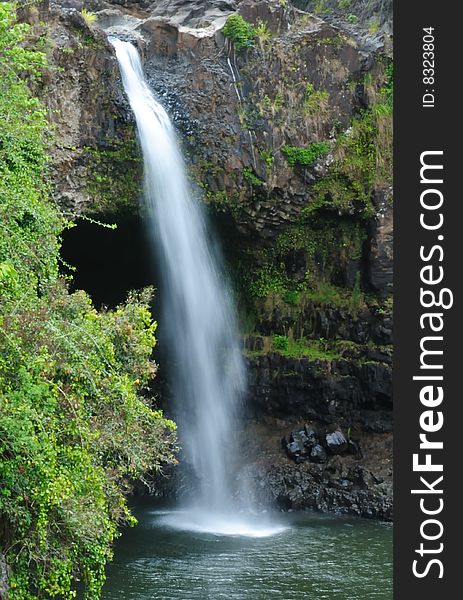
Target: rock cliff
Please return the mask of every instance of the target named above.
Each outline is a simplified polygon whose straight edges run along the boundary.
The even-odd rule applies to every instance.
[[[296,465],[274,439],[272,459],[260,464],[259,479],[267,472],[272,495],[285,507],[315,506],[321,509],[348,510],[349,502],[360,507],[350,512],[390,518],[390,466],[385,474],[379,465],[386,454],[389,460],[392,422],[391,347],[392,341],[392,275],[391,100],[392,88],[388,6],[370,8],[362,1],[313,3],[274,0],[212,1],[48,0],[22,13],[33,24],[37,40],[48,54],[50,66],[42,82],[42,94],[54,125],[51,173],[53,193],[64,212],[118,221],[123,229],[125,219],[140,215],[141,164],[132,117],[122,90],[117,64],[107,35],[129,39],[139,47],[150,84],[166,106],[178,129],[192,181],[221,239],[239,304],[250,376],[249,414],[263,424],[259,434],[269,440],[269,419],[279,418],[288,435],[295,422],[341,423],[345,430],[354,428],[368,450],[367,458],[331,458],[326,465]],[[245,43],[224,27],[230,14],[239,14],[249,33]],[[374,505],[378,493],[386,498],[379,508],[368,508],[368,497]],[[298,488],[305,499],[284,501]],[[83,8],[95,12],[96,22],[87,19]],[[348,499],[360,489],[358,503]]]

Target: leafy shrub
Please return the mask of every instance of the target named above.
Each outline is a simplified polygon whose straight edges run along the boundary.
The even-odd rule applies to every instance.
[[[228,17],[223,29],[223,33],[234,45],[237,51],[246,48],[253,48],[256,35],[256,29],[252,24],[248,22],[239,14],[233,14]]]
[[[339,352],[335,349],[330,349],[328,343],[322,338],[315,340],[310,339],[290,340],[285,336],[275,335],[272,340],[272,345],[275,350],[286,356],[294,358],[300,358],[305,357],[313,360],[330,361],[340,357]]]
[[[260,157],[265,163],[267,168],[270,169],[273,167],[274,161],[274,157],[272,151],[268,149],[262,149],[260,153]]]
[[[287,336],[280,335],[276,335],[274,336],[273,337],[272,344],[274,349],[278,351],[287,351],[289,347],[289,341],[287,337]]]
[[[313,303],[336,307],[340,307],[349,310],[354,314],[360,310],[364,305],[365,301],[363,293],[360,287],[360,273],[357,272],[353,289],[349,290],[344,288],[339,288],[326,281],[321,280],[317,283],[316,287],[308,292],[307,296]]]
[[[266,45],[267,45],[271,38],[271,33],[268,28],[267,23],[263,22],[264,21],[259,21],[257,27],[254,28],[254,35],[257,39],[259,43],[260,48],[263,50]]]
[[[70,294],[59,272],[60,234],[68,226],[50,199],[45,181],[47,128],[44,108],[30,93],[22,78],[37,81],[46,57],[24,45],[30,27],[15,22],[14,4],[4,2],[0,4],[0,455],[0,550],[11,568],[9,600],[56,598],[67,600],[76,597],[76,580],[83,583],[85,599],[98,600],[103,583],[105,565],[112,555],[112,545],[121,524],[134,524],[124,496],[132,480],[159,470],[162,463],[172,461],[175,425],[149,406],[140,393],[156,371],[151,359],[156,328],[149,311],[150,291],[131,295],[127,303],[113,311],[96,312],[84,291]]]
[[[252,298],[264,298],[273,293],[280,293],[285,290],[288,282],[286,277],[280,265],[272,264],[265,264],[259,267],[251,269],[249,264],[242,273],[243,284],[247,287]]]
[[[364,81],[368,96],[371,100],[371,107],[363,111],[353,119],[348,130],[338,136],[332,152],[333,159],[327,175],[313,185],[311,205],[312,210],[322,207],[344,210],[352,214],[363,204],[361,216],[368,219],[375,212],[371,200],[372,190],[392,182],[393,174],[392,146],[393,136],[392,120],[393,104],[393,64],[389,61],[384,67],[379,79],[373,81],[371,77]]]
[[[358,23],[359,19],[357,15],[353,14],[349,14],[346,19],[349,24],[353,24],[354,25]]]
[[[81,14],[85,21],[89,26],[93,25],[97,20],[97,15],[94,13],[82,7]]]
[[[296,290],[288,290],[283,293],[282,298],[284,302],[288,304],[293,306],[297,306],[299,302],[300,298],[300,293]]]
[[[243,170],[243,175],[245,179],[251,186],[256,187],[261,187],[264,183],[253,171],[251,168],[247,167],[246,166]]]
[[[393,78],[394,66],[392,61],[387,64],[386,69],[386,81],[383,87],[383,93],[385,102],[392,110],[393,104],[394,76]]]
[[[315,142],[306,147],[283,146],[282,151],[286,159],[291,166],[299,166],[308,167],[313,165],[318,158],[327,154],[330,149],[330,145],[326,142]]]

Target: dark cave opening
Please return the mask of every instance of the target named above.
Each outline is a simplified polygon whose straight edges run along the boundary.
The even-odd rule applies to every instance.
[[[151,257],[151,249],[145,224],[139,216],[125,218],[117,223],[117,229],[111,229],[87,220],[79,220],[75,227],[64,232],[61,254],[64,262],[73,267],[71,289],[83,289],[90,295],[96,308],[114,307],[125,300],[129,291],[143,288],[152,284],[156,289],[159,278],[156,267]],[[99,217],[103,223],[109,220],[105,217]]]
[[[72,276],[70,287],[71,291],[81,289],[88,293],[97,309],[105,307],[111,309],[124,302],[129,292],[153,285],[155,291],[152,306],[153,317],[158,323],[156,335],[158,341],[154,353],[154,358],[159,367],[155,380],[149,385],[157,398],[157,404],[171,416],[172,407],[169,400],[172,395],[169,372],[175,372],[175,364],[168,348],[166,327],[164,322],[162,300],[162,290],[163,280],[159,264],[154,253],[146,221],[139,215],[112,218],[107,215],[96,215],[93,221],[78,219],[74,227],[63,232],[61,255],[64,262],[72,268],[64,270]],[[221,214],[219,218],[213,218],[209,221],[211,236],[210,241],[223,256],[226,264],[233,256],[232,250],[236,241],[231,221]],[[103,223],[117,223],[117,229],[108,228],[98,224],[99,220]]]
[[[146,223],[140,216],[125,216],[116,220],[117,228],[111,229],[84,219],[78,220],[76,226],[64,232],[61,253],[62,258],[73,270],[68,270],[72,276],[71,291],[81,289],[88,293],[97,309],[105,307],[111,309],[124,302],[129,292],[151,286],[155,289],[152,304],[153,318],[159,323],[156,335],[158,341],[153,356],[158,366],[157,376],[150,384],[151,392],[155,395],[157,407],[166,409],[167,415],[172,416],[168,400],[171,396],[167,366],[172,363],[166,349],[167,345],[163,337],[163,323],[160,296],[161,276],[153,253]],[[98,215],[94,220],[107,223],[116,221],[105,215]]]
[[[65,269],[66,273],[72,275],[71,290],[81,289],[87,291],[97,309],[103,307],[113,308],[125,300],[129,291],[155,286],[156,315],[159,315],[162,284],[162,278],[159,265],[153,250],[146,223],[141,216],[135,215],[116,219],[103,215],[99,215],[90,220],[80,219],[73,228],[63,231],[61,255],[64,262],[73,269]],[[218,254],[223,255],[225,271],[231,279],[233,274],[229,267],[236,259],[237,247],[241,248],[242,242],[231,217],[227,214],[207,215],[210,244]],[[115,229],[103,226],[100,223],[116,223]]]

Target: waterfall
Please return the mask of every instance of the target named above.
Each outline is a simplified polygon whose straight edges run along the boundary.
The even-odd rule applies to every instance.
[[[168,342],[176,366],[174,388],[178,402],[183,407],[179,424],[182,434],[182,443],[199,479],[201,488],[197,502],[202,509],[222,512],[231,509],[232,488],[230,468],[233,461],[232,438],[237,408],[245,387],[245,375],[235,322],[233,306],[221,269],[220,262],[208,243],[208,235],[200,204],[194,197],[188,183],[185,166],[173,126],[165,110],[153,95],[145,80],[138,52],[132,44],[112,39],[120,67],[124,87],[136,120],[144,161],[144,197],[149,218],[149,226],[156,244],[156,255],[160,255],[165,279],[163,303],[165,307],[163,322],[168,331]]]

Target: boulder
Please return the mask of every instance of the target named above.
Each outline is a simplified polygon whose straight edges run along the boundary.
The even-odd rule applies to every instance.
[[[316,444],[312,449],[310,453],[310,458],[311,462],[320,463],[325,463],[327,459],[327,454],[325,449],[320,444]]]
[[[325,434],[325,444],[326,446],[332,454],[342,454],[348,449],[349,445],[347,440],[340,429]]]
[[[305,425],[304,430],[305,434],[307,438],[307,443],[311,445],[314,445],[318,443],[319,434],[318,430],[314,427],[309,425]]]
[[[294,431],[289,435],[289,439],[286,443],[286,449],[290,457],[298,462],[302,462],[308,459],[310,450],[310,444],[309,439],[304,429],[300,430]]]

